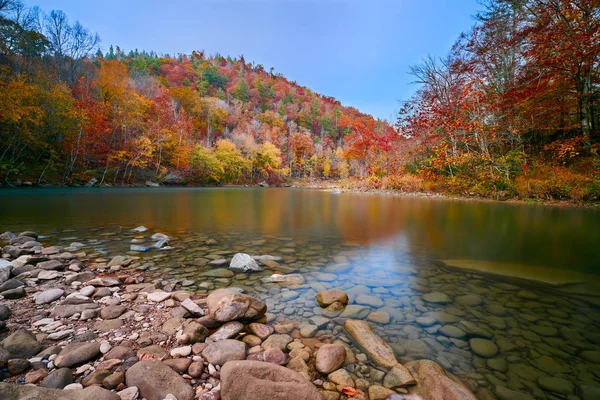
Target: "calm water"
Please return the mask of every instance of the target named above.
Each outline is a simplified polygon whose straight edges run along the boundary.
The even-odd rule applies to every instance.
[[[314,301],[315,292],[324,288],[339,288],[348,291],[352,303],[339,317],[370,319],[375,330],[392,344],[402,362],[425,357],[433,359],[463,379],[482,398],[511,398],[509,389],[543,399],[572,395],[585,399],[600,398],[600,305],[596,284],[600,276],[600,211],[519,205],[334,193],[315,190],[279,189],[74,189],[0,190],[0,231],[32,229],[52,237],[48,243],[66,245],[79,241],[89,257],[110,256],[127,251],[135,235],[139,244],[151,244],[149,236],[156,231],[171,235],[173,249],[135,254],[141,258],[133,266],[175,288],[184,283],[187,290],[203,293],[219,287],[237,286],[266,301],[277,322],[319,326],[316,337],[346,339],[335,315],[324,315]],[[229,258],[239,251],[282,257],[259,273],[230,276],[226,270],[206,264],[214,259]],[[298,287],[264,282],[273,273],[301,273],[307,283]],[[489,272],[537,278],[563,283],[559,287],[489,274]],[[472,348],[470,338],[486,337],[485,347],[495,354],[486,356]],[[376,381],[377,372],[358,365],[354,374]],[[141,224],[150,230],[138,236],[128,231]],[[487,273],[455,268],[447,265],[485,269]],[[430,302],[433,295],[445,298],[442,303]],[[565,284],[573,281],[585,281],[585,285]]]

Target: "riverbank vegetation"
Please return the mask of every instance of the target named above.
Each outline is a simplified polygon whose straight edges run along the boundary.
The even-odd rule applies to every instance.
[[[599,114],[600,74],[600,6],[596,0],[490,0],[483,3],[474,27],[461,35],[446,58],[429,57],[411,69],[419,88],[412,98],[403,103],[395,124],[373,118],[330,97],[320,95],[259,64],[246,61],[243,56],[227,57],[195,51],[191,54],[171,56],[110,46],[106,53],[99,51],[99,38],[58,10],[45,14],[36,8],[27,8],[17,0],[0,0],[0,181],[9,184],[77,184],[122,185],[149,181],[177,185],[251,184],[263,181],[279,184],[298,179],[327,179],[354,188],[375,188],[446,193],[508,199],[512,198],[596,202],[600,200]]]

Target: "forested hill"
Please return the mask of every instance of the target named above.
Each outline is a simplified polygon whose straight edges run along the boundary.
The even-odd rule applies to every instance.
[[[83,184],[95,177],[99,184],[124,184],[151,181],[182,184],[248,183],[266,180],[276,182],[299,176],[346,177],[351,173],[348,159],[354,152],[361,156],[372,143],[374,152],[394,135],[393,127],[351,107],[345,107],[333,98],[320,95],[258,64],[246,61],[243,56],[227,57],[196,51],[189,55],[160,56],[152,52],[124,51],[112,45],[105,55],[99,49],[99,38],[58,10],[45,14],[36,9],[28,9],[17,0],[0,1],[1,25],[0,76],[0,181],[11,183],[28,181],[34,184],[52,183]]]
[[[161,56],[151,52],[125,51],[111,45],[105,55],[99,51],[99,37],[59,11],[44,12],[26,7],[17,0],[0,0],[0,184],[85,184],[92,179],[98,186],[146,183],[205,185],[222,184],[283,183],[301,180],[335,180],[339,185],[363,189],[390,189],[413,192],[436,192],[504,199],[563,200],[582,202],[600,202],[600,2],[596,0],[485,0],[473,26],[460,35],[446,56],[431,56],[409,69],[417,84],[415,94],[402,103],[397,121],[393,126],[319,94],[241,56],[227,57],[196,51],[189,55]]]

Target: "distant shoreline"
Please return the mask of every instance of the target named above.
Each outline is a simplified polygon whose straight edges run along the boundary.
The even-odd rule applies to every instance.
[[[583,202],[579,203],[567,200],[526,200],[515,198],[503,200],[491,198],[475,196],[464,196],[451,194],[432,192],[408,192],[391,189],[372,189],[350,188],[342,187],[333,181],[313,181],[309,182],[299,181],[294,181],[290,184],[278,185],[270,185],[271,188],[280,188],[284,187],[291,188],[318,189],[333,192],[361,194],[378,195],[413,198],[421,198],[464,201],[475,202],[498,203],[527,205],[546,206],[565,208],[596,209],[599,208],[600,204],[596,203]],[[44,184],[45,185],[8,185],[4,184],[0,185],[0,193],[5,189],[24,189],[65,188],[80,189],[84,188],[97,189],[116,189],[139,188],[158,189],[163,188],[240,188],[261,187],[260,184],[244,185],[234,185],[230,184],[222,185],[161,185],[155,186],[142,183],[124,184],[100,186]]]

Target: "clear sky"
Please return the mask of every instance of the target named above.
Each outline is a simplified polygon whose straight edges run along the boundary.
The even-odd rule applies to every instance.
[[[447,54],[458,35],[473,25],[473,15],[482,7],[474,0],[188,0],[22,0],[28,5],[38,5],[45,12],[55,9],[62,9],[72,21],[78,20],[85,26],[101,35],[103,51],[113,44],[127,51],[134,49],[153,50],[160,54],[190,53],[194,50],[204,50],[208,53],[235,56],[244,55],[246,60],[261,64],[267,69],[272,67],[286,77],[321,94],[335,97],[343,103],[383,119],[394,120],[400,101],[409,97],[415,89],[407,69],[429,54],[442,56]]]

